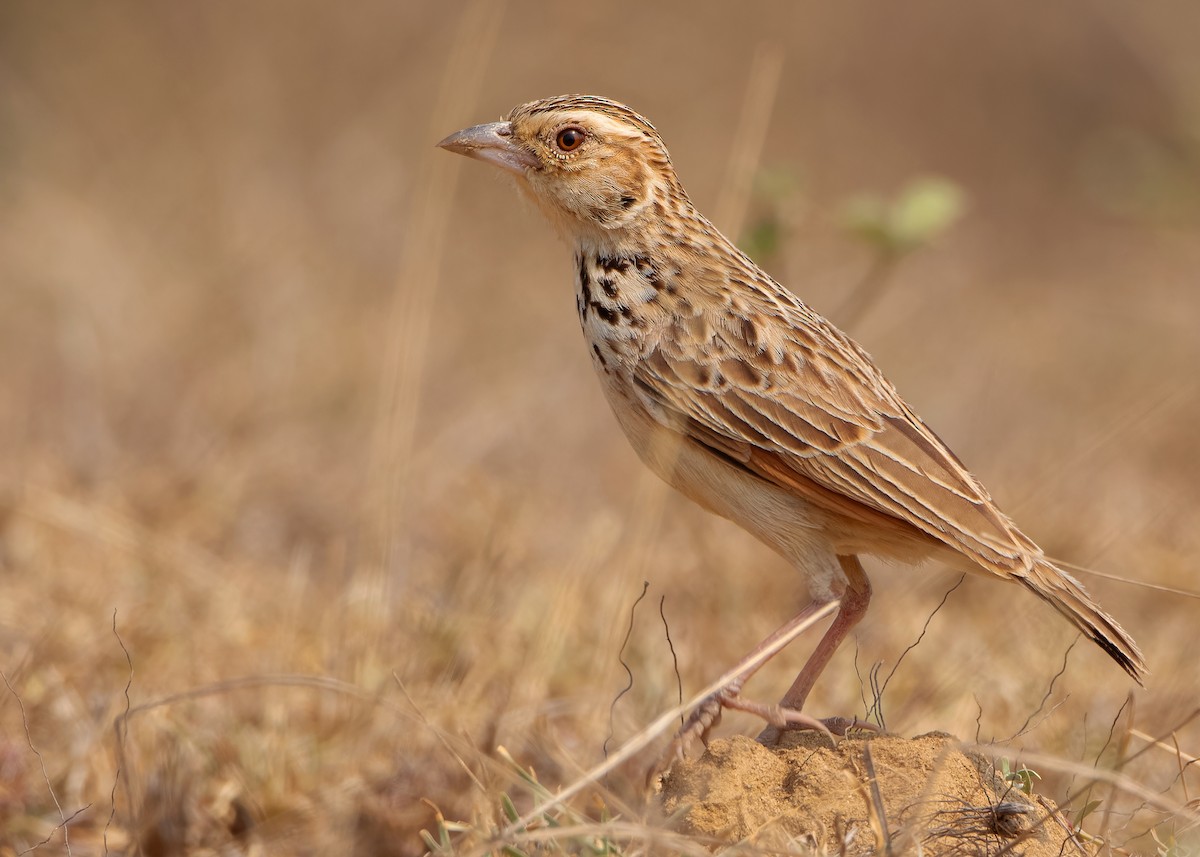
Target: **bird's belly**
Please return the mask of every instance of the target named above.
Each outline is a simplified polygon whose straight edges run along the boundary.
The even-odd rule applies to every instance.
[[[659,422],[612,377],[602,374],[602,385],[619,423],[640,458],[656,475],[708,511],[733,521],[793,564],[804,578],[814,599],[837,598],[847,585],[823,513],[804,498],[775,487]]]

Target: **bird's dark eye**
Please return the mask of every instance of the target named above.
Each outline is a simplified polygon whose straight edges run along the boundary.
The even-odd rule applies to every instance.
[[[559,131],[556,138],[556,142],[559,148],[565,152],[570,152],[578,149],[585,139],[585,134],[581,129],[574,127],[568,127]]]

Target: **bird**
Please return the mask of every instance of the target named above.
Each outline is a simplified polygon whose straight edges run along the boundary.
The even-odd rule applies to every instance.
[[[810,691],[837,649],[866,612],[873,592],[859,557],[868,555],[912,565],[931,559],[988,578],[1022,585],[1059,612],[1141,685],[1147,663],[1132,637],[997,506],[983,485],[911,408],[859,344],[773,279],[696,209],[676,173],[667,149],[652,122],[620,102],[594,95],[561,95],[518,105],[501,121],[467,127],[436,145],[504,170],[573,249],[576,310],[595,370],[615,417],[641,460],[659,477],[708,511],[735,522],[790,563],[808,586],[809,604],[759,645],[743,663],[835,602],[834,618],[779,704],[765,705],[742,698],[741,689],[758,666],[746,668],[696,708],[674,741],[678,753],[694,736],[704,740],[726,707],[756,713],[769,723],[760,740],[789,728],[846,729],[846,718],[815,719],[803,710]]]

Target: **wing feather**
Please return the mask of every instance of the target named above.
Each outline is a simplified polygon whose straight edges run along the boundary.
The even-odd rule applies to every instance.
[[[914,414],[859,347],[813,312],[802,307],[773,307],[755,317],[753,343],[717,318],[698,318],[692,326],[705,331],[709,339],[695,349],[656,348],[635,366],[635,380],[666,418],[695,439],[748,466],[765,479],[809,493],[817,503],[841,514],[858,505],[850,516],[879,525],[881,516],[968,555],[999,575],[1020,574],[1028,570],[1030,542],[997,510],[988,494],[943,442]]]

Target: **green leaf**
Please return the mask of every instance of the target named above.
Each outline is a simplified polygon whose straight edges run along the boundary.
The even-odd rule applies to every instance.
[[[434,854],[440,853],[442,849],[439,844],[428,831],[423,829],[419,831],[419,833],[429,851]]]
[[[1077,812],[1075,826],[1079,827],[1086,818],[1103,804],[1102,800],[1097,799],[1088,802]]]
[[[958,186],[947,180],[939,178],[922,178],[908,185],[891,207],[890,218],[892,232],[898,244],[905,248],[918,247],[934,239],[952,225],[961,215],[965,207],[965,196]]]
[[[875,194],[861,194],[850,198],[842,207],[841,220],[845,228],[884,253],[903,254],[930,242],[952,225],[963,214],[966,196],[956,184],[943,178],[929,177],[915,180],[908,185],[890,202]]]
[[[506,793],[502,793],[501,798],[501,804],[503,813],[510,823],[515,823],[520,817],[510,796]]]

